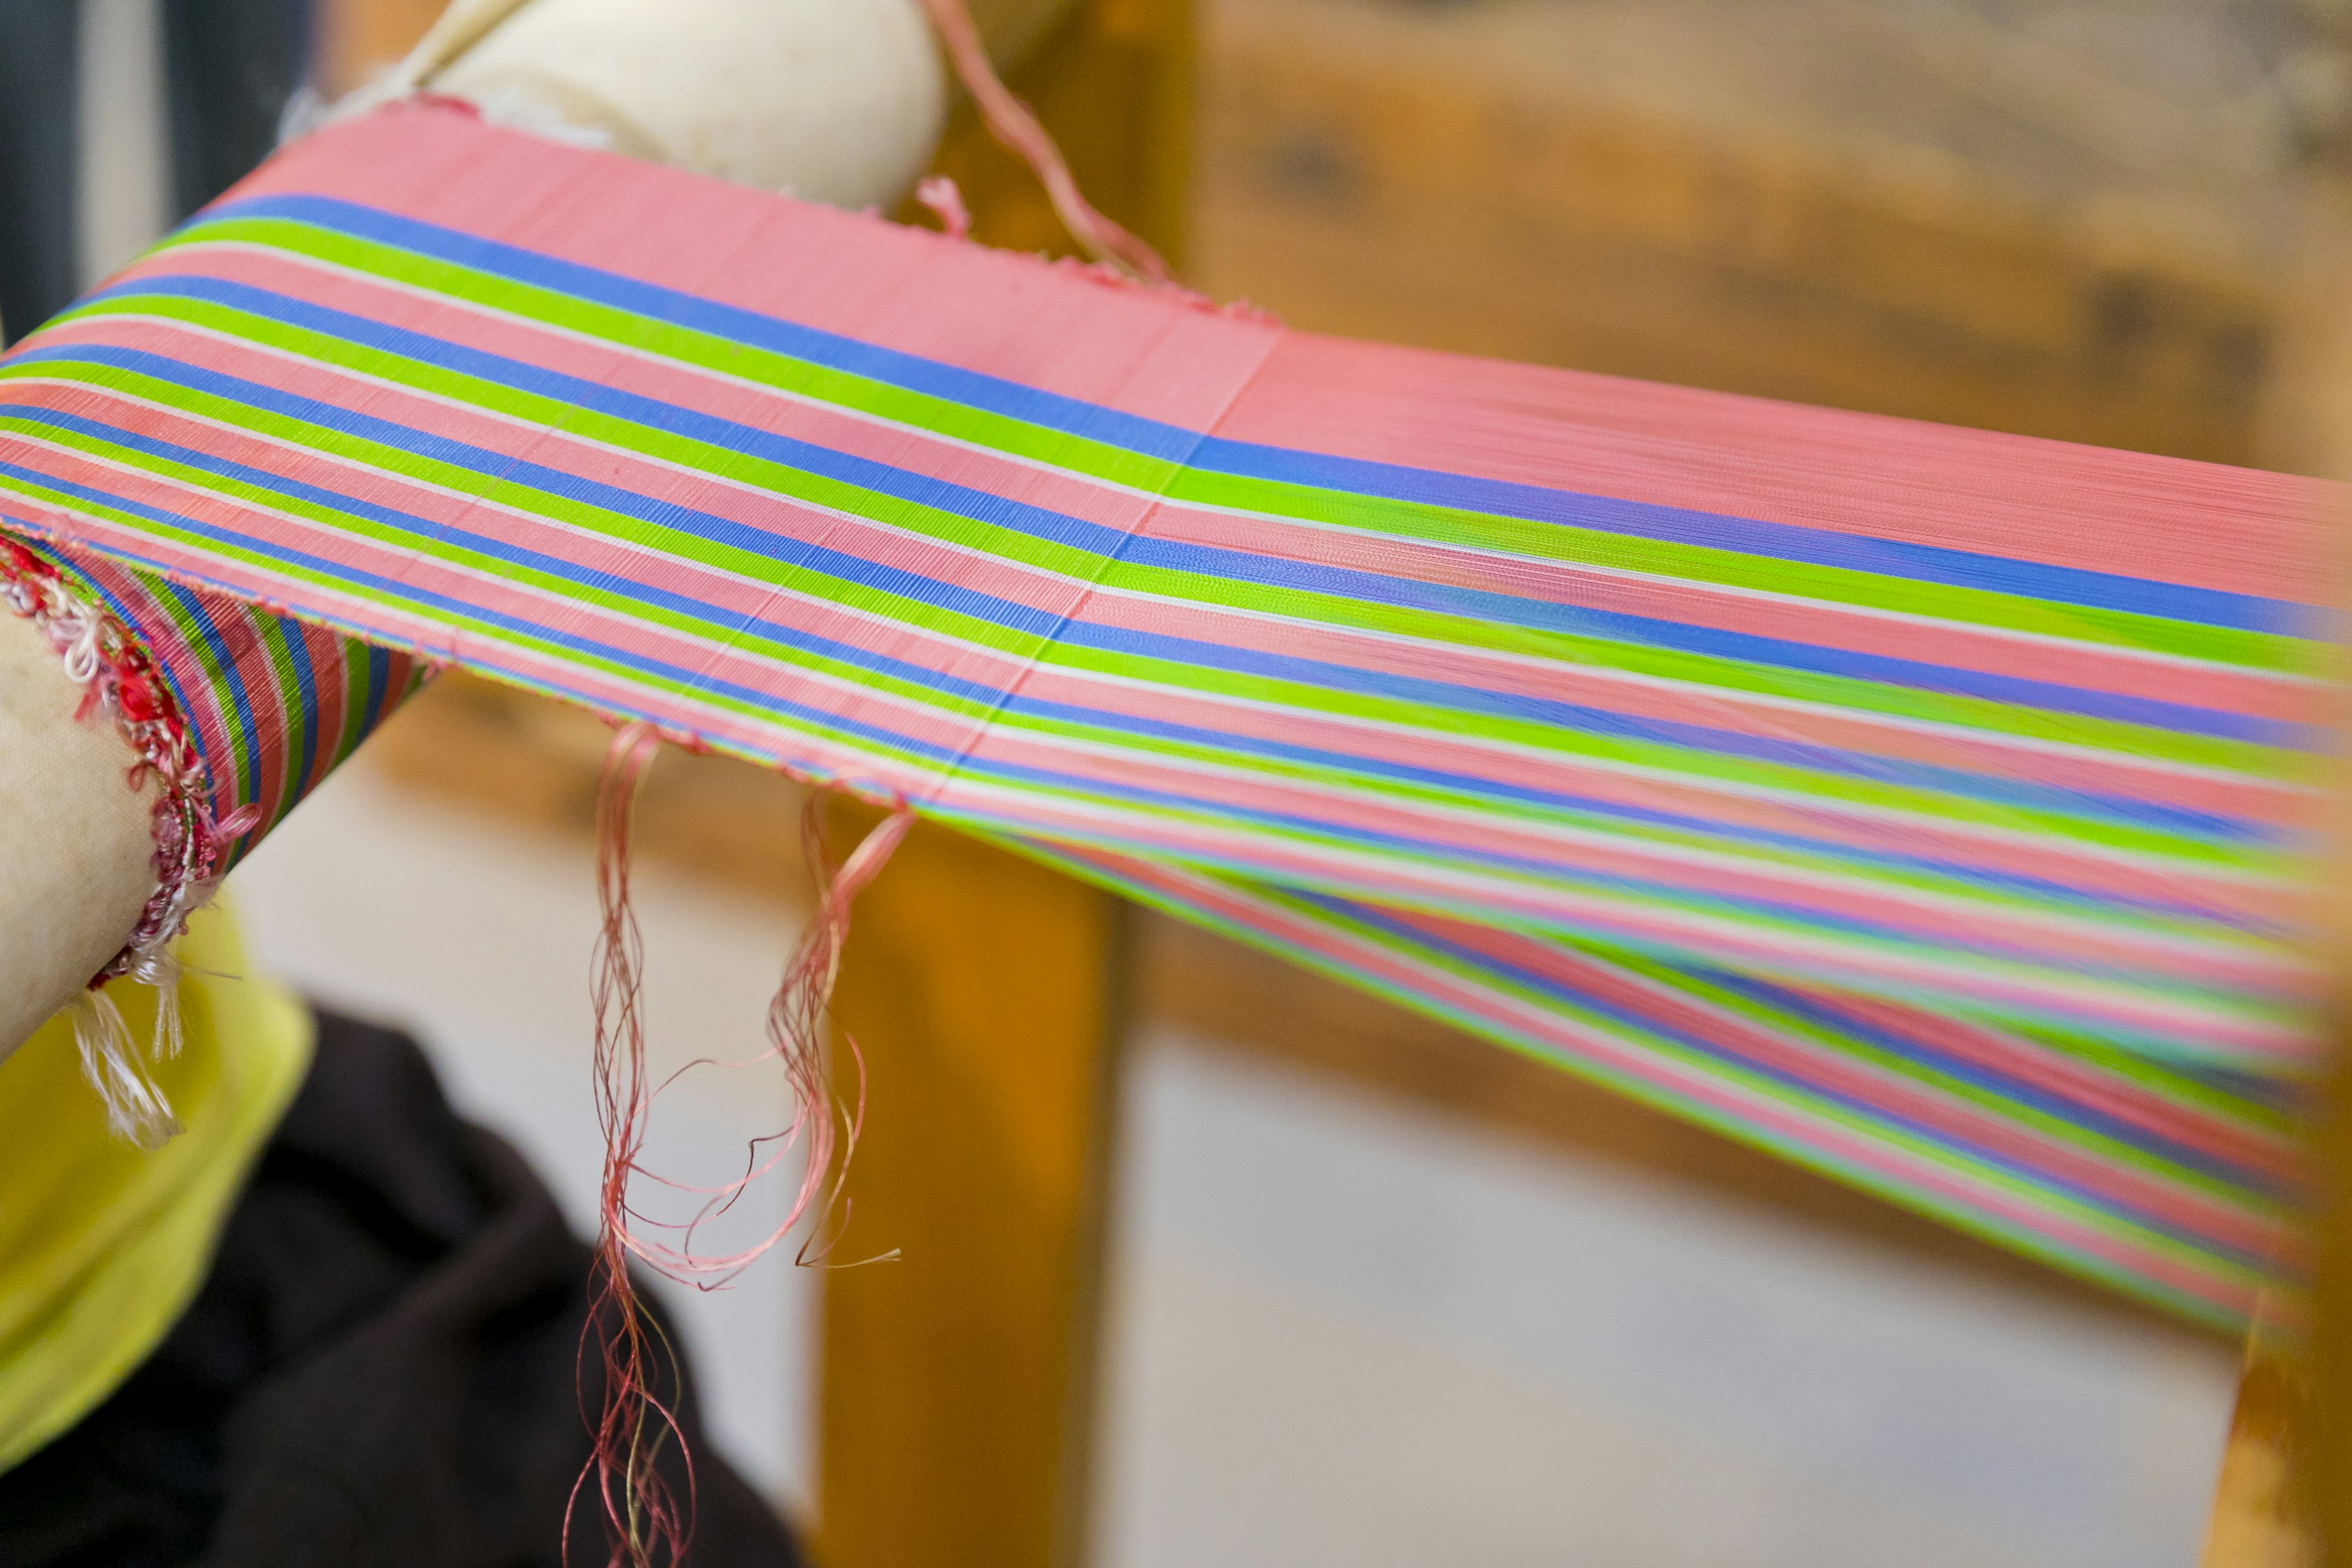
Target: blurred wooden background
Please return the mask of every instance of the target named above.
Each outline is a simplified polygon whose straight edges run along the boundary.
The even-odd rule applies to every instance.
[[[2260,461],[2263,401],[2294,258],[2302,173],[2336,135],[2345,93],[2340,56],[2317,18],[2295,4],[2007,4],[1913,0],[1499,0],[1441,5],[1349,0],[1223,0],[1204,11],[1192,243],[1195,279],[1213,295],[1246,294],[1297,326],[2225,462]]]

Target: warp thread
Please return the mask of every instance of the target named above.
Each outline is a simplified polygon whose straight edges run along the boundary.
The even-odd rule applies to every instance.
[[[829,867],[822,838],[823,795],[813,795],[803,820],[803,843],[820,884],[816,906],[788,961],[766,1016],[767,1050],[745,1061],[695,1059],[656,1084],[647,1072],[642,999],[645,953],[630,893],[635,809],[642,781],[662,742],[652,725],[635,721],[617,730],[598,786],[596,879],[602,921],[593,969],[595,1101],[605,1146],[592,1308],[582,1350],[583,1368],[593,1345],[604,1373],[601,1404],[588,1417],[593,1447],[572,1493],[593,1484],[605,1520],[612,1568],[645,1568],[680,1562],[693,1530],[692,1468],[677,1422],[657,1390],[680,1386],[673,1349],[639,1301],[627,1268],[632,1258],[680,1282],[715,1289],[777,1245],[805,1215],[834,1212],[863,1120],[863,1087],[847,1105],[834,1093],[824,1060],[825,1019],[857,893],[878,875],[913,822],[910,807],[894,798],[891,815],[867,833],[838,868]],[[742,1176],[714,1188],[659,1177],[642,1163],[654,1100],[678,1077],[698,1065],[749,1066],[773,1057],[784,1065],[792,1117],[784,1131],[751,1142]],[[755,1183],[776,1169],[796,1146],[805,1151],[801,1184],[782,1223],[754,1246],[709,1257],[693,1249],[695,1228],[724,1213]],[[655,1220],[633,1205],[629,1187],[636,1177],[704,1199],[691,1220]],[[687,1463],[688,1496],[677,1497],[657,1463],[673,1442]],[[800,1250],[803,1264],[822,1259],[825,1249],[813,1239]],[[675,1243],[649,1233],[683,1231]]]
[[[151,816],[157,884],[121,951],[93,975],[69,1011],[85,1075],[102,1100],[112,1131],[142,1148],[159,1147],[180,1129],[149,1067],[176,1056],[183,1041],[178,997],[179,966],[167,949],[184,929],[190,915],[212,896],[227,849],[258,822],[259,807],[249,805],[215,818],[210,773],[192,731],[148,652],[117,618],[74,591],[57,566],[12,540],[0,539],[0,602],[39,629],[61,658],[66,674],[83,692],[76,721],[104,715],[135,754],[125,779],[135,793],[152,776],[160,785]],[[154,1035],[143,1058],[116,1005],[100,988],[121,974],[147,984],[157,992]]]
[[[944,174],[932,174],[919,179],[915,189],[914,199],[940,221],[943,232],[952,240],[965,240],[971,236],[971,218],[960,189],[952,178]]]

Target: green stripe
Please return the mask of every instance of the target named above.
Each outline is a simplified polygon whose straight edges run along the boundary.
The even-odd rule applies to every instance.
[[[471,479],[482,495],[615,539],[703,556],[704,563],[898,621],[927,623],[928,630],[1014,657],[1069,668],[1444,733],[1459,724],[1459,714],[1394,699],[1373,698],[1145,658],[1054,647],[1037,637],[798,568],[780,574],[773,559],[425,459],[407,460],[413,477],[460,489]],[[1816,798],[1827,795],[1942,819],[2015,826],[2193,862],[2284,871],[2284,858],[2126,826],[1976,803],[1650,742],[1568,731],[1535,721],[1498,719],[1481,725],[1486,738],[1751,787],[1761,785]],[[696,636],[709,636],[718,623],[465,551],[433,532],[387,525],[36,422],[15,420],[0,410],[0,424],[20,425],[27,435],[457,564],[467,565]],[[1537,825],[1576,826],[1654,844],[1706,847],[1715,841],[1695,833],[1623,824],[1604,816],[1379,778],[1367,783],[1384,795],[1477,807]],[[1082,737],[1154,754],[1230,763],[1274,777],[1320,783],[1328,770],[1129,731],[1009,716],[1000,721],[1040,733]],[[362,439],[200,394],[182,392],[188,411],[225,418],[360,463],[388,468],[404,455]],[[784,662],[822,668],[977,721],[994,709],[738,632],[731,640]],[[1881,869],[1870,879],[2018,909],[2044,907],[2043,900],[1990,891],[1972,882],[1918,871]],[[1843,872],[1849,868],[1839,857],[1740,844],[1734,850],[1742,860]],[[179,389],[110,366],[73,366],[77,379],[150,397]],[[2116,923],[2153,930],[2190,930],[2184,923],[2116,911]]]
[[[2032,1227],[1911,1183],[1898,1181],[1809,1142],[1776,1135],[1741,1117],[1587,1057],[1564,1053],[1555,1046],[1245,924],[1235,922],[1036,842],[996,833],[981,835],[1003,847],[1435,1019],[1510,1048],[1652,1108],[1880,1196],[1979,1237],[2227,1332],[2242,1330],[2244,1317],[2224,1306],[2070,1247]],[[2268,1276],[2168,1237],[1868,1119],[1842,1114],[1752,1073],[1727,1068],[1655,1036],[1568,1010],[1582,1026],[1618,1039],[1632,1049],[1674,1059],[1687,1070],[1908,1153],[2010,1194],[2032,1209],[2154,1250],[2214,1283],[2216,1289],[2252,1291],[2270,1282]],[[1511,996],[1542,1012],[1563,1012],[1549,996],[1495,983],[1488,974],[1439,953],[1402,943],[1386,932],[1287,898],[1269,888],[1232,878],[1236,891],[1446,973],[1475,990]]]
[[[302,795],[305,782],[294,776],[294,769],[299,765],[305,733],[316,717],[300,699],[300,688],[285,639],[294,632],[290,624],[272,616],[253,616],[278,689],[273,705],[285,721],[287,731],[280,750],[287,775],[278,811],[268,826],[282,821]],[[251,783],[257,798],[261,784],[257,775]]]
[[[2310,774],[2315,760],[2282,750],[2144,727],[1594,638],[1489,626],[1455,616],[1388,609],[1163,569],[1104,567],[1099,556],[643,426],[576,411],[572,405],[517,394],[378,353],[352,353],[339,363],[482,407],[527,411],[542,422],[706,473],[719,470],[778,494],[1058,574],[1076,585],[1092,581],[1211,605],[1424,639],[1441,646],[1470,646],[1678,682],[1696,691],[1711,688],[2173,762],[2258,778]],[[783,582],[775,561],[683,531],[656,527],[564,498],[110,367],[84,365],[64,377],[107,384],[248,426],[332,456],[415,477],[760,580]],[[1039,637],[957,616],[963,638],[1017,656],[1117,673],[1127,656],[1064,648]],[[226,331],[248,326],[257,339],[324,358],[350,345],[199,303],[169,312]],[[835,600],[929,625],[950,618],[951,612],[848,584]],[[1285,692],[1296,704],[1370,714],[1386,701],[1294,685]],[[1171,664],[1156,679],[1178,675],[1204,689],[1270,690],[1276,683]],[[1559,744],[1556,726],[1497,718],[1494,728],[1536,744]],[[61,374],[67,365],[0,369],[5,374]],[[793,574],[812,581],[822,574],[801,566]]]
[[[2122,648],[2151,650],[2244,668],[2308,674],[2317,671],[2321,646],[2306,639],[2184,623],[2159,616],[2058,605],[2021,595],[1912,581],[1704,546],[1648,540],[1555,521],[1535,521],[1200,470],[866,377],[311,225],[282,219],[241,218],[199,224],[168,243],[243,242],[298,254],[582,334],[620,349],[646,353],[1109,482],[1188,503],[1226,507],[1459,547],[1496,550],[1568,564],[1595,565]]]

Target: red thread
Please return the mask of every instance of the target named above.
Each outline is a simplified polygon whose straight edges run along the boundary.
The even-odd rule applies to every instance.
[[[804,846],[821,879],[817,906],[789,959],[766,1018],[768,1050],[744,1063],[697,1058],[656,1085],[648,1077],[642,1016],[643,950],[630,892],[635,797],[662,740],[651,725],[635,721],[617,731],[600,783],[597,803],[597,887],[603,920],[593,972],[595,1096],[605,1148],[591,1310],[582,1352],[583,1371],[593,1340],[603,1372],[601,1398],[588,1420],[594,1443],[572,1494],[593,1483],[606,1523],[611,1568],[646,1568],[679,1563],[692,1532],[692,1461],[677,1421],[658,1392],[665,1364],[679,1387],[673,1352],[637,1299],[627,1268],[632,1258],[679,1281],[715,1289],[773,1247],[807,1215],[832,1212],[863,1120],[863,1084],[851,1106],[837,1100],[825,1070],[823,1028],[856,894],[878,874],[913,822],[910,809],[894,795],[892,815],[866,837],[838,869],[829,868],[821,838],[823,795],[813,795],[802,823]],[[653,1101],[677,1077],[699,1065],[739,1066],[780,1058],[793,1097],[793,1118],[783,1131],[751,1142],[742,1176],[715,1188],[661,1178],[642,1165]],[[800,1186],[782,1224],[753,1247],[718,1257],[694,1251],[694,1229],[725,1212],[756,1182],[776,1169],[798,1144],[806,1153]],[[641,1176],[665,1188],[700,1194],[704,1200],[691,1220],[673,1223],[649,1218],[630,1203],[630,1183]],[[658,1464],[673,1442],[687,1477],[688,1495],[679,1500]],[[804,1265],[824,1256],[814,1238],[800,1250]],[[650,1232],[682,1231],[674,1244]]]

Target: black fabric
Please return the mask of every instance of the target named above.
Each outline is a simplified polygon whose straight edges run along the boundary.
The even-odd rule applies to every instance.
[[[574,1381],[586,1310],[590,1250],[568,1232],[551,1195],[508,1144],[455,1117],[415,1045],[393,1032],[322,1016],[315,1065],[230,1218],[213,1269],[197,1300],[151,1361],[82,1424],[0,1478],[0,1563],[8,1568],[559,1568],[564,1504],[589,1450],[579,1402],[598,1393]],[[800,1562],[783,1525],[705,1443],[688,1388],[677,1406],[692,1453],[698,1527],[685,1562],[698,1568],[792,1568]],[[601,1524],[583,1500],[573,1520],[569,1568],[606,1561]]]
[[[0,0],[0,337],[13,342],[69,303],[76,291],[77,267],[75,122],[79,0]]]
[[[303,0],[165,0],[163,10],[175,217],[184,217],[215,197],[273,151],[284,106],[307,75],[309,5]]]
[[[0,335],[14,342],[70,303],[77,294],[79,0],[0,0]],[[309,73],[310,5],[304,0],[163,0],[163,47],[173,216],[185,217],[257,165],[273,149],[283,107]]]

